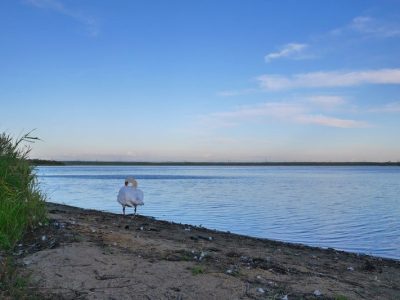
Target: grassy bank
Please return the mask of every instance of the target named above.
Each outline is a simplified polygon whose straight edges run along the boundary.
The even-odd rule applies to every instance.
[[[0,136],[0,298],[3,297],[21,298],[19,294],[21,286],[22,279],[17,276],[14,265],[11,253],[16,244],[28,230],[32,230],[46,220],[45,196],[40,192],[32,166],[27,159],[31,149],[25,145],[38,139],[28,134],[19,139],[15,139],[3,132]]]

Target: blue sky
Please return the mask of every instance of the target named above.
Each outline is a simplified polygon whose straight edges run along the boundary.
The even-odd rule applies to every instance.
[[[400,161],[400,1],[269,1],[263,0],[141,1],[8,0],[0,2],[0,130],[18,136],[33,129],[43,141],[34,145],[32,157],[57,159],[161,161]]]

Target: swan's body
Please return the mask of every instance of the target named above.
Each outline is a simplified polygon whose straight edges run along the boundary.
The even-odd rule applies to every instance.
[[[134,207],[136,214],[136,209],[138,205],[144,205],[143,199],[144,199],[143,191],[139,189],[138,189],[134,186],[128,186],[126,185],[121,188],[118,195],[117,200],[122,206],[123,208],[123,214],[125,214],[125,208],[126,206],[130,207]]]

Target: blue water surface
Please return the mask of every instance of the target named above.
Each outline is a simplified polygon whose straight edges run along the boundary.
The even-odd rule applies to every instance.
[[[391,258],[400,259],[400,167],[368,166],[345,167],[341,166],[262,166],[258,167],[216,166],[59,166],[55,167],[38,167],[36,171],[41,185],[47,194],[49,201],[85,208],[121,213],[121,207],[116,201],[116,196],[126,176],[134,176],[145,194],[145,206],[138,208],[138,213],[160,219],[196,225],[253,236],[362,253]]]

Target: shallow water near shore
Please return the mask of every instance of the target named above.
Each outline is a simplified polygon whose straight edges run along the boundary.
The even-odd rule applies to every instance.
[[[285,166],[248,167],[226,166],[65,166],[59,167],[37,167],[40,185],[47,194],[49,201],[80,207],[122,213],[121,207],[116,201],[116,195],[126,176],[131,175],[138,179],[139,187],[145,192],[145,205],[138,208],[138,213],[160,219],[190,224],[252,236],[325,247],[386,257],[400,259],[400,167],[362,166],[353,167]]]

